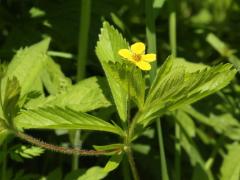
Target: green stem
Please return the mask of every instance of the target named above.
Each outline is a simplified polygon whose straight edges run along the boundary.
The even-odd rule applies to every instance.
[[[146,34],[147,38],[148,52],[154,53],[158,52],[155,50],[157,49],[156,32],[155,20],[156,18],[154,14],[153,3],[153,1],[151,0],[147,0],[145,1],[146,9]],[[162,130],[160,118],[156,121],[157,130],[158,134],[159,147],[160,151],[160,161],[162,174],[163,180],[168,180],[169,178],[168,179],[167,165],[165,156],[163,140],[162,134]],[[152,83],[154,79],[156,74],[157,68],[157,63],[155,63],[152,65],[152,69],[150,72],[150,80]]]
[[[173,57],[176,57],[177,55],[177,48],[176,33],[176,13],[177,12],[173,11],[170,13],[169,20],[169,37],[170,41],[171,53]]]
[[[63,52],[53,51],[49,51],[46,53],[50,56],[63,58],[68,59],[72,59],[76,57],[73,55],[74,54]]]
[[[161,123],[160,118],[157,122],[157,126],[158,138],[159,142],[160,154],[161,167],[162,177],[163,180],[169,180],[167,167],[165,155],[164,144],[163,140],[162,131]]]
[[[181,130],[178,124],[176,122],[175,124],[175,139],[176,137],[175,144],[175,180],[180,180],[181,178],[181,165],[180,167],[181,161],[181,146],[180,142],[181,134]]]
[[[212,165],[214,162],[215,158],[218,153],[221,146],[224,142],[224,137],[222,134],[218,140],[215,146],[214,147],[214,148],[210,156],[206,162],[205,165],[206,170],[210,170],[212,166]]]
[[[170,0],[170,6],[169,25],[169,38],[171,50],[172,57],[177,57],[177,41],[176,22],[176,3],[174,0]],[[181,130],[178,124],[176,122],[175,125],[175,163],[175,178],[176,180],[180,180],[181,178],[181,147],[180,142]]]
[[[155,53],[156,53],[156,43],[157,45],[156,38],[156,33],[155,18],[153,10],[153,0],[145,0],[145,4],[146,10],[145,8],[146,14],[146,34],[147,40],[148,52]],[[150,72],[150,79],[152,82],[156,74],[157,67],[157,63],[152,63],[152,70]]]
[[[91,0],[81,0],[81,9],[80,22],[80,26],[78,46],[78,52],[77,71],[77,79],[78,81],[84,78],[86,73],[87,54],[88,50],[88,41],[90,24],[91,6]]]
[[[77,130],[73,132],[73,146],[74,148],[78,148],[81,149],[82,145],[82,141],[80,135],[81,137],[81,131],[79,130]],[[78,169],[79,159],[79,155],[77,154],[73,154],[72,159],[72,170],[74,170]]]
[[[129,147],[128,151],[127,149],[128,160],[130,165],[134,180],[139,180],[139,177],[135,163],[131,149],[131,147]]]
[[[88,41],[90,24],[91,10],[91,0],[81,0],[81,6],[80,25],[78,47],[78,51],[77,70],[77,78],[76,76],[77,81],[78,81],[82,80],[85,76],[86,72],[87,54],[88,50]],[[74,132],[73,146],[76,147],[81,148],[82,140],[81,142],[80,135],[81,137],[81,132],[82,131],[78,130]],[[74,170],[78,169],[79,160],[79,156],[78,155],[74,155],[72,161],[72,169]]]
[[[129,168],[129,164],[127,160],[128,160],[126,156],[124,156],[123,159],[122,164],[121,162],[122,167],[123,179],[126,180],[131,180],[131,178]]]
[[[7,143],[6,139],[3,143],[3,151],[4,155],[3,156],[2,171],[2,178],[3,180],[7,179],[6,176],[7,161]]]

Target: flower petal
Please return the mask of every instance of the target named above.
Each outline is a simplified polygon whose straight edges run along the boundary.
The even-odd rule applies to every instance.
[[[118,54],[124,58],[131,60],[132,58],[132,52],[130,50],[126,49],[120,49],[118,52]]]
[[[144,61],[140,61],[135,63],[140,69],[145,70],[150,70],[151,69],[151,65],[147,62]]]
[[[144,54],[146,55],[142,55],[142,60],[148,62],[152,62],[156,60],[156,54]]]
[[[139,55],[144,54],[145,50],[145,44],[141,42],[136,42],[138,43],[133,43],[135,44],[131,45],[131,47],[130,47],[132,52]]]

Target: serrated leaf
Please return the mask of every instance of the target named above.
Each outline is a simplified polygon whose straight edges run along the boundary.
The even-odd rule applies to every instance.
[[[101,63],[107,77],[113,97],[120,117],[122,121],[126,121],[127,117],[127,108],[130,97],[140,109],[144,105],[145,92],[145,84],[143,76],[141,71],[133,65],[127,62],[123,63],[123,61],[118,53],[119,50],[125,48],[129,48],[129,45],[119,32],[112,26],[110,26],[108,22],[104,22],[103,27],[99,36],[99,40],[96,47],[96,53]]]
[[[123,153],[119,153],[121,154],[116,154],[111,157],[105,166],[104,169],[105,172],[110,172],[117,168],[121,162],[123,157]]]
[[[104,86],[105,81],[103,79],[95,77],[90,77],[92,78],[85,79],[70,87],[60,94],[52,95],[44,99],[42,99],[42,102],[32,103],[31,102],[28,104],[28,108],[33,109],[37,107],[45,107],[54,106],[56,105],[63,108],[67,107],[77,111],[85,112],[94,110],[99,108],[106,107],[107,107],[112,104],[107,100],[107,99],[101,87],[100,86],[102,83]]]
[[[139,122],[145,126],[150,123],[154,118],[158,117],[165,112],[174,110],[180,107],[194,102],[199,100],[204,97],[214,93],[224,87],[232,80],[235,75],[236,71],[231,64],[221,64],[217,66],[213,67],[209,67],[193,72],[189,72],[185,66],[188,64],[184,63],[184,64],[179,63],[175,64],[175,59],[169,58],[162,67],[159,71],[157,76],[151,88],[142,112]]]
[[[224,158],[223,163],[221,167],[221,180],[239,180],[240,176],[240,154],[239,156],[240,149],[240,145],[238,144],[233,144],[228,148],[228,152],[226,156]]]
[[[46,68],[44,68],[41,74],[41,79],[48,92],[52,95],[56,95],[66,91],[71,85],[71,80],[65,76],[61,70],[59,65],[56,63],[54,61],[51,57],[48,57],[46,64]]]
[[[122,60],[118,53],[119,50],[124,48],[128,48],[128,44],[127,42],[117,30],[107,22],[103,22],[103,27],[101,28],[101,32],[99,36],[99,40],[97,43],[96,49],[96,53],[98,57],[101,62],[105,62],[107,63],[111,61],[112,62],[121,62]]]
[[[39,74],[44,66],[48,57],[46,54],[50,41],[50,39],[46,39],[36,44],[26,48],[18,50],[16,54],[13,58],[11,62],[8,67],[4,81],[6,84],[7,78],[11,79],[15,76],[18,80],[21,87],[21,96],[26,94],[28,92],[34,90],[40,90],[36,88],[38,87],[33,87],[33,85],[39,77]]]
[[[119,49],[126,48],[128,48],[128,44],[126,41],[119,32],[112,27],[108,22],[104,22],[99,37],[99,41],[97,42],[96,51],[97,56],[101,63],[107,77],[112,94],[121,120],[126,122],[127,116],[127,111],[128,93],[124,91],[124,90],[119,83],[115,82],[113,75],[112,76],[113,71],[109,65],[108,62],[116,62],[121,63],[122,60],[118,54]]]
[[[21,114],[16,117],[14,121],[16,126],[16,127],[20,128],[31,129],[29,128],[48,129],[82,129],[89,130],[104,131],[114,133],[119,135],[123,137],[124,133],[121,128],[115,125],[113,125],[101,119],[85,113],[81,112],[77,112],[71,109],[65,109],[57,107],[47,107],[45,108],[41,108],[34,110],[23,111]]]
[[[103,168],[97,166],[93,166],[95,167],[92,167],[86,171],[83,175],[78,178],[77,180],[100,180],[106,177],[108,173],[107,172],[103,170]]]

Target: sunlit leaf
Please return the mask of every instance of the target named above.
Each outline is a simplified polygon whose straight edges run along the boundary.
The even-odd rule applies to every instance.
[[[104,171],[108,172],[112,171],[118,167],[121,162],[123,157],[123,153],[119,154],[116,154],[111,157],[107,163],[104,168]]]
[[[103,107],[107,107],[111,105],[100,86],[106,82],[102,78],[92,77],[81,81],[74,85],[69,87],[64,91],[55,95],[48,96],[47,98],[42,99],[42,101],[32,102],[29,103],[27,107],[31,109],[33,109],[37,107],[46,107],[58,105],[56,106],[64,108],[66,107],[79,111],[85,112],[94,110]]]
[[[17,104],[19,100],[20,96],[21,90],[19,83],[16,77],[11,78],[13,79],[8,79],[6,83],[5,91],[4,95],[3,106],[3,110],[4,114],[8,121],[11,121],[12,119],[17,113],[19,109],[18,105]],[[10,124],[13,122],[9,122]]]
[[[19,115],[15,118],[15,125],[19,128],[31,129],[32,128],[37,129],[35,128],[42,129],[80,129],[91,130],[111,132],[122,136],[124,134],[121,128],[115,125],[113,125],[101,119],[85,113],[81,112],[77,112],[73,110],[69,109],[65,109],[57,107],[49,107],[45,108],[41,108],[34,110],[30,110],[24,111]]]
[[[40,78],[39,74],[42,70],[46,63],[48,57],[46,53],[50,42],[50,39],[46,39],[36,44],[26,48],[18,50],[16,54],[13,58],[11,62],[8,67],[4,81],[6,82],[8,78],[11,79],[15,76],[18,80],[21,87],[21,95],[25,95],[28,92],[34,90],[38,90],[39,92],[39,87],[33,86],[38,79]]]
[[[100,180],[106,177],[107,176],[107,172],[106,171],[105,172],[103,168],[96,166],[94,167],[92,167],[85,172],[85,174],[84,174],[77,179],[78,180]]]
[[[213,67],[209,67],[202,69],[202,67],[194,72],[189,71],[187,67],[187,63],[175,63],[176,60],[172,58],[169,58],[160,69],[154,82],[150,89],[149,93],[147,97],[146,102],[139,118],[139,122],[145,126],[151,122],[154,118],[158,117],[167,111],[171,111],[188,104],[190,104],[203,98],[219,90],[224,87],[232,80],[235,75],[236,71],[231,64],[221,64]]]
[[[115,103],[121,120],[126,121],[127,117],[127,106],[128,96],[127,92],[120,86],[122,85],[117,82],[116,82],[113,76],[113,71],[111,67],[109,66],[108,62],[117,62],[121,63],[122,60],[120,56],[118,55],[118,51],[123,48],[128,48],[128,44],[121,34],[111,26],[110,26],[108,22],[104,22],[103,24],[103,28],[101,29],[101,33],[99,36],[99,40],[97,43],[96,49],[96,53],[101,63],[104,70],[109,83],[114,100]]]
[[[48,57],[46,64],[46,68],[43,69],[41,73],[41,79],[48,92],[52,95],[55,95],[66,91],[71,85],[71,80],[65,76],[61,70],[59,65],[57,63],[56,64],[52,58]]]

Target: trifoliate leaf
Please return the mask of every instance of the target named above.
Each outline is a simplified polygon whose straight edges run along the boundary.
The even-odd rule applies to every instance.
[[[190,104],[203,98],[204,97],[214,93],[224,87],[232,80],[236,73],[236,69],[233,68],[231,64],[222,64],[212,67],[207,67],[203,69],[190,72],[187,67],[187,63],[175,63],[176,59],[169,58],[163,65],[160,69],[150,90],[148,95],[143,109],[139,118],[139,123],[145,126],[151,122],[154,118],[158,117],[167,111],[171,111],[183,106]],[[193,66],[193,64],[190,65]]]

